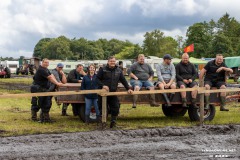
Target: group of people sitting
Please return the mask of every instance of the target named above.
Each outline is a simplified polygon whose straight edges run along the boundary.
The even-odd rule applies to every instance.
[[[150,90],[154,90],[157,86],[161,90],[168,89],[184,88],[189,87],[191,88],[198,87],[198,83],[195,80],[198,74],[194,65],[189,60],[189,54],[183,53],[181,62],[175,66],[171,63],[172,57],[167,53],[163,58],[163,62],[157,66],[157,75],[158,79],[155,85],[153,82],[154,72],[150,65],[145,62],[145,57],[143,54],[139,54],[137,60],[127,71],[130,78],[130,83],[133,89],[132,90],[123,74],[122,68],[116,65],[116,58],[113,56],[109,57],[106,66],[100,68],[96,74],[96,69],[93,64],[88,66],[88,70],[86,73],[83,69],[83,65],[80,64],[66,76],[63,71],[64,66],[61,62],[55,68],[51,73],[47,68],[49,65],[49,59],[43,59],[42,64],[37,71],[34,77],[34,81],[31,87],[31,93],[53,91],[57,86],[61,86],[65,83],[81,83],[81,90],[105,89],[106,91],[113,92],[117,92],[118,83],[121,82],[130,95],[135,91],[139,91],[143,86]],[[234,72],[223,63],[223,55],[217,54],[215,60],[208,62],[206,66],[200,72],[199,78],[203,79],[205,74],[205,85],[206,89],[210,89],[211,87],[226,88],[225,79],[225,72]],[[46,97],[33,97],[31,109],[32,120],[37,121],[37,113],[41,108],[40,122],[51,122],[49,115],[52,97],[50,96]],[[86,123],[89,123],[89,119],[91,108],[94,105],[98,122],[101,119],[102,97],[95,94],[85,94],[85,117]],[[107,103],[111,116],[110,128],[116,127],[116,119],[119,113],[120,104],[117,96],[107,97]],[[162,93],[163,96],[169,108],[171,105],[171,101],[174,97],[174,92],[169,95]],[[229,111],[225,107],[225,101],[226,93],[221,93],[220,100],[221,98],[221,104],[220,111]],[[198,108],[196,103],[197,91],[192,91],[191,96],[191,102],[194,108]],[[182,107],[188,107],[187,103],[186,92],[181,92],[182,102]],[[159,106],[155,99],[155,94],[150,94],[150,106]],[[205,94],[205,109],[209,109],[209,94]],[[137,105],[138,95],[133,95],[133,103],[132,107],[135,109]],[[68,104],[63,104],[62,115],[67,115],[66,111]]]

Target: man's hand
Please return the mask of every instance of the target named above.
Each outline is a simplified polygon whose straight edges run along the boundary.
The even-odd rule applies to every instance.
[[[61,69],[59,73],[62,75],[65,75],[63,71]]]
[[[59,82],[56,84],[58,87],[63,86],[63,83]]]
[[[154,80],[153,79],[152,75],[151,78],[150,76],[148,80],[150,81]]]
[[[105,89],[108,93],[109,91],[109,87],[107,86],[103,86],[104,87],[101,89]]]
[[[170,88],[171,84],[169,83],[168,82],[165,86],[165,88]]]
[[[192,83],[192,79],[189,79],[188,82],[191,83]]]
[[[221,67],[216,70],[217,73],[221,72],[224,68],[225,67]]]
[[[133,90],[129,89],[128,92],[130,94],[134,93],[133,92]]]
[[[182,81],[186,84],[189,84],[189,81],[185,79]]]

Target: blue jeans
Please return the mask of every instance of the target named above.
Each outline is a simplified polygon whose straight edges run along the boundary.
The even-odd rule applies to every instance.
[[[91,110],[92,106],[94,106],[97,117],[98,115],[99,117],[100,113],[98,106],[98,99],[97,98],[95,99],[90,99],[85,97],[85,115],[88,115],[86,116],[90,115]]]
[[[146,81],[138,80],[131,79],[130,82],[131,86],[134,88],[136,87],[134,86],[139,86],[140,88],[145,87],[148,89],[149,89],[149,88],[154,86],[152,82],[147,80]]]

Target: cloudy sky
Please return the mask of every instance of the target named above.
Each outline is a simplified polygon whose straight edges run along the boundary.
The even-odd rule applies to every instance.
[[[185,37],[186,31],[189,26],[197,22],[208,21],[212,19],[217,20],[227,12],[233,17],[240,21],[240,0],[0,0],[0,57],[18,57],[22,55],[26,57],[31,57],[33,52],[34,47],[41,38],[47,37],[54,38],[63,35],[71,39],[75,37],[78,38],[83,37],[90,40],[96,40],[100,38],[108,38],[106,39],[116,38],[122,40],[128,40],[134,43],[138,43],[141,45],[144,38],[143,35],[147,32],[155,29],[159,29],[164,32],[166,36],[172,36],[174,39],[178,35]]]

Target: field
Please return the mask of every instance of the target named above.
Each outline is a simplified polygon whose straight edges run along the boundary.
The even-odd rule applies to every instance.
[[[5,157],[11,159],[19,158],[23,159],[31,157],[36,157],[33,159],[38,159],[39,154],[38,150],[45,154],[45,158],[56,159],[62,158],[67,159],[81,159],[83,158],[92,159],[106,155],[106,158],[111,158],[111,152],[118,154],[124,159],[127,154],[132,160],[139,153],[140,159],[154,159],[172,157],[168,159],[176,159],[178,156],[183,158],[190,157],[186,155],[190,152],[193,158],[200,158],[206,156],[212,156],[212,154],[207,154],[202,151],[204,149],[234,149],[233,153],[226,153],[235,158],[240,156],[236,153],[239,149],[239,142],[240,106],[238,102],[232,102],[228,104],[229,112],[220,112],[218,106],[214,120],[210,122],[205,122],[205,127],[199,127],[197,122],[191,122],[187,114],[185,116],[176,118],[165,117],[162,112],[161,107],[151,107],[148,105],[139,105],[136,109],[132,109],[130,105],[121,105],[120,115],[117,121],[118,127],[116,130],[109,129],[109,119],[106,129],[102,131],[100,126],[95,123],[88,125],[84,124],[77,116],[73,116],[70,105],[68,111],[69,116],[61,116],[61,107],[56,104],[53,98],[53,104],[50,114],[52,119],[57,122],[44,124],[36,122],[30,121],[30,98],[9,98],[0,100],[0,131],[1,141],[10,146],[1,152],[1,159]],[[23,79],[0,79],[1,88],[0,93],[19,93],[28,92],[21,88],[25,85],[30,85],[32,81],[31,77]],[[20,88],[16,90],[12,86],[17,83]],[[178,155],[169,153],[172,148]],[[37,148],[32,151],[29,147],[33,145]],[[120,147],[114,151],[108,147]],[[219,147],[222,140],[226,144]],[[46,144],[46,149],[39,146]],[[174,143],[183,144],[177,147]],[[21,152],[24,147],[26,152]],[[8,136],[20,136],[20,138]],[[75,141],[76,137],[79,137],[79,140]],[[103,145],[106,149],[100,149]],[[199,138],[205,135],[204,139]],[[61,153],[69,152],[65,155]],[[162,155],[166,153],[172,155]],[[84,146],[90,150],[84,149]],[[11,147],[16,149],[12,151]],[[79,150],[74,147],[78,146]],[[91,152],[94,156],[89,155]],[[39,140],[43,138],[47,140]],[[69,146],[69,144],[77,146]]]

